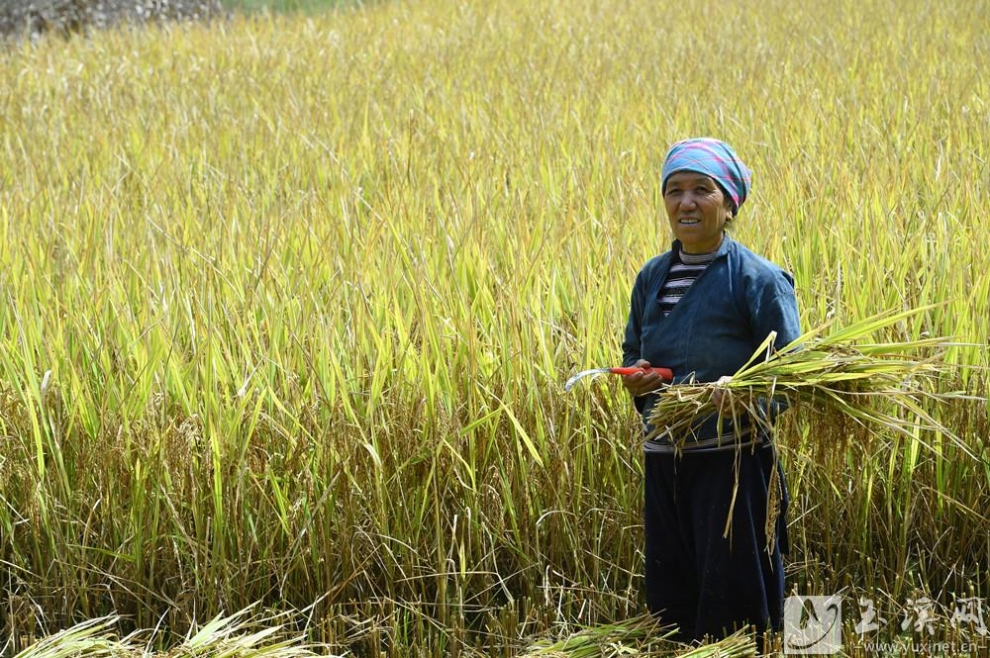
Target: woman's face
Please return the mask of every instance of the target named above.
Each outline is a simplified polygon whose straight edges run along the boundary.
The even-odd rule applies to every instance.
[[[708,253],[716,250],[721,243],[725,224],[731,213],[725,195],[711,177],[699,173],[687,171],[680,171],[673,174],[668,178],[664,195],[665,209],[674,235],[682,244],[687,253]]]

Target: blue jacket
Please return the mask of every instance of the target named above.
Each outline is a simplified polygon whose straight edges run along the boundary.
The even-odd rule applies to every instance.
[[[756,255],[726,234],[715,258],[690,287],[668,316],[664,317],[659,307],[659,295],[670,266],[673,253],[680,249],[680,243],[675,240],[671,250],[648,261],[638,274],[631,296],[631,306],[623,344],[623,365],[631,366],[641,357],[654,366],[668,367],[674,372],[675,383],[685,381],[712,382],[725,375],[732,375],[749,360],[772,330],[777,332],[774,348],[781,348],[801,335],[793,277],[773,263]],[[717,437],[717,416],[701,418],[695,428],[695,438],[701,440]],[[648,432],[647,418],[658,398],[657,393],[634,399]],[[723,419],[723,434],[732,431],[730,421]]]

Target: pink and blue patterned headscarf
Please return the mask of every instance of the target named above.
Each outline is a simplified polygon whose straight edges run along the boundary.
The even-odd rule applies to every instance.
[[[675,143],[667,153],[662,169],[662,192],[665,193],[668,177],[679,171],[690,171],[710,176],[732,200],[734,205],[733,216],[737,213],[739,208],[747,198],[752,182],[751,173],[729,145],[719,140],[711,138],[692,138]]]

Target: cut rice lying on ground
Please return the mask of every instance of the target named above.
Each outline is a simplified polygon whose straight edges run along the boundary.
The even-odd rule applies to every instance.
[[[757,655],[755,640],[748,629],[743,629],[719,641],[688,649],[678,649],[670,639],[677,631],[676,626],[662,624],[662,620],[656,618],[648,613],[622,622],[587,628],[556,641],[542,640],[535,643],[519,658],[617,658],[621,656],[636,656],[660,658],[751,658]]]

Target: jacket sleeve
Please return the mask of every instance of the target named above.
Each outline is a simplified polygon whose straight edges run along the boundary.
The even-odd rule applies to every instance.
[[[622,365],[626,367],[631,366],[642,357],[641,338],[643,315],[645,299],[645,275],[643,270],[637,276],[631,295],[629,313],[625,331],[625,335],[622,346],[623,350],[623,358]]]
[[[752,308],[754,333],[754,339],[758,344],[763,342],[772,330],[777,333],[773,346],[774,351],[781,350],[801,335],[800,322],[793,279],[788,273],[781,271],[773,279],[771,283],[763,287],[762,294],[758,296]],[[761,398],[758,403],[771,423],[788,408],[787,400],[780,398],[775,398],[769,401]]]
[[[782,349],[801,335],[800,322],[795,293],[793,278],[785,272],[779,272],[768,284],[764,285],[753,301],[751,309],[754,335],[754,342],[761,344],[772,331],[777,332],[773,347],[775,351]]]
[[[638,273],[631,295],[630,309],[625,331],[625,335],[622,346],[623,350],[622,366],[626,367],[634,365],[641,357],[642,352],[641,345],[642,324],[644,312],[647,282],[646,267]],[[646,397],[634,398],[633,402],[639,412],[643,413],[646,402]]]

